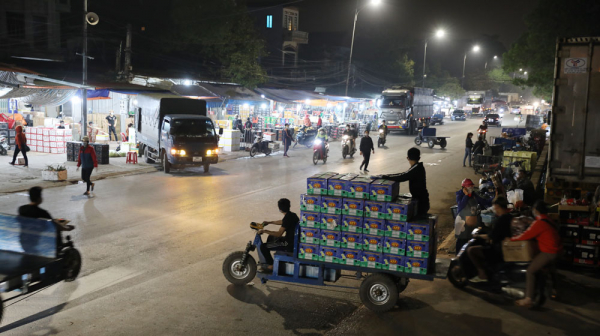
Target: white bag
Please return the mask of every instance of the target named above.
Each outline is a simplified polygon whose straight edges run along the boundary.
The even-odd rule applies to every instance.
[[[455,225],[455,235],[457,236],[465,230],[465,226],[466,222],[462,219],[460,215],[457,215],[456,217],[454,227]]]

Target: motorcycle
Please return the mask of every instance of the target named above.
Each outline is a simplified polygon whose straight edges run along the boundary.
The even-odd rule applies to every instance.
[[[250,150],[250,156],[253,157],[259,153],[263,153],[267,156],[271,154],[275,146],[275,143],[271,141],[265,140],[264,141],[262,136],[260,136],[255,139],[255,141]]]
[[[385,146],[386,140],[387,135],[384,129],[382,128],[383,129],[379,129],[378,146],[378,147]]]
[[[353,156],[356,152],[357,151],[352,140],[352,137],[349,135],[343,135],[341,143],[342,149],[342,155],[344,159],[348,156],[353,157]]]
[[[480,229],[475,229],[472,234],[473,238],[466,244],[462,248],[457,257],[452,260],[448,272],[448,279],[456,288],[463,288],[468,286],[494,293],[502,293],[506,294],[512,298],[524,298],[526,282],[526,274],[529,263],[509,262],[502,262],[492,265],[486,263],[488,278],[488,282],[473,283],[469,280],[478,274],[477,269],[468,255],[467,249],[472,246],[485,246],[487,241],[479,236],[484,232]],[[534,303],[534,307],[541,307],[545,302],[547,297],[551,296],[552,282],[552,277],[548,275],[548,270],[542,270],[536,276],[536,283],[534,296],[532,299]]]
[[[222,267],[222,271],[226,279],[231,283],[235,285],[243,285],[247,284],[255,278],[257,271],[257,263],[255,258],[249,253],[256,250],[257,250],[260,264],[266,264],[265,259],[261,252],[260,247],[263,243],[260,235],[257,233],[253,241],[248,242],[244,251],[239,251],[229,254],[224,261]],[[250,225],[251,229],[257,231],[264,228],[264,224],[252,222]]]
[[[319,160],[322,160],[324,164],[326,163],[328,155],[329,149],[329,143],[320,139],[315,139],[313,146],[313,162],[315,166],[317,164]]]
[[[10,146],[8,144],[7,138],[3,135],[0,135],[0,155],[4,156],[7,155],[8,151],[10,148]]]
[[[297,144],[303,145],[309,148],[313,145],[314,140],[317,134],[316,130],[314,130],[305,126],[297,132],[296,136],[296,140],[293,146],[293,148],[295,148]]]
[[[485,140],[486,139],[487,129],[483,129],[479,128],[478,131],[478,136],[482,136],[483,140]]]

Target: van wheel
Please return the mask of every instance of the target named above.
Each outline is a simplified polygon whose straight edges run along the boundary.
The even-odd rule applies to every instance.
[[[163,166],[164,170],[164,173],[169,174],[171,170],[171,164],[168,160],[166,153],[167,152],[163,152],[162,159]]]

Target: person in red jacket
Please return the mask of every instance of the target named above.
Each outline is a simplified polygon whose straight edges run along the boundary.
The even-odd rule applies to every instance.
[[[20,152],[22,153],[25,160],[25,164],[24,167],[28,167],[28,159],[25,148],[26,148],[26,137],[24,132],[23,134],[23,129],[21,125],[20,125],[15,128],[16,133],[15,140],[16,144],[13,156],[13,161],[9,163],[14,166],[16,160],[19,153]]]
[[[321,128],[322,126],[322,120],[321,115],[319,115],[317,123],[317,128]]]
[[[83,145],[80,147],[78,159],[77,170],[82,166],[82,180],[86,182],[87,189],[84,195],[88,196],[90,193],[90,187],[93,192],[95,184],[91,182],[91,175],[94,168],[98,169],[98,165],[95,150],[92,146],[89,145],[89,138],[86,136],[82,137]]]
[[[540,253],[533,258],[527,270],[526,279],[526,293],[525,298],[516,302],[518,306],[530,307],[534,304],[532,299],[535,289],[535,274],[546,266],[553,262],[557,257],[562,248],[558,231],[548,216],[548,209],[546,205],[543,201],[539,200],[533,206],[532,212],[536,219],[527,230],[518,236],[511,238],[512,241],[537,240]]]

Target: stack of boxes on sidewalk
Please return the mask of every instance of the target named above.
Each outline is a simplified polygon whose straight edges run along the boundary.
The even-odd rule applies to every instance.
[[[559,205],[560,233],[564,248],[563,261],[568,264],[572,264],[596,268],[600,266],[600,221],[590,221],[590,210],[589,206],[570,205]],[[595,218],[599,218],[598,213]]]
[[[374,180],[352,174],[323,173],[310,177],[307,181],[307,194],[301,195],[300,237],[299,258],[308,260],[419,274],[427,274],[428,269],[432,269],[434,253],[430,254],[434,239],[435,216],[422,220],[413,220],[417,204],[409,198],[399,197],[399,183],[382,179]]]
[[[66,143],[72,140],[72,129],[56,129],[49,127],[26,127],[25,131],[27,139],[27,143],[31,152],[40,152],[54,154],[64,154],[66,151]]]

